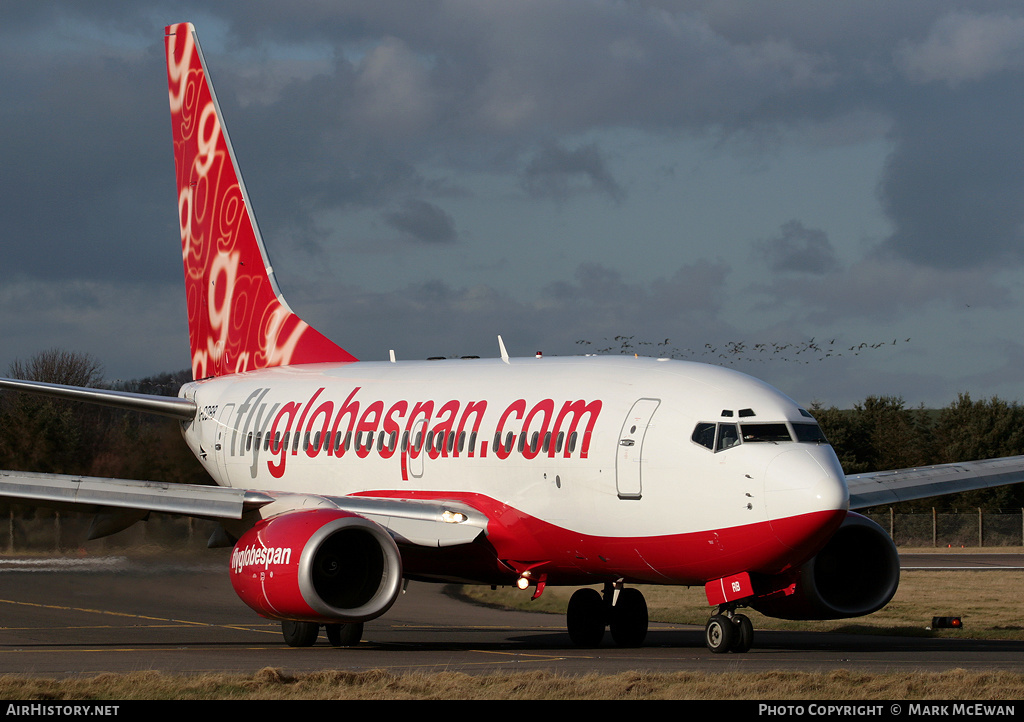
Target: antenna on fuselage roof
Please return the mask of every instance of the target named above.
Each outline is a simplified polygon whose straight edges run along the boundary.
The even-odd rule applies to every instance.
[[[396,361],[396,356],[395,352],[392,348],[389,352],[390,360],[393,363],[397,362]]]
[[[501,335],[498,335],[498,342],[502,361],[508,364],[509,362],[509,357],[505,346],[502,339]]]

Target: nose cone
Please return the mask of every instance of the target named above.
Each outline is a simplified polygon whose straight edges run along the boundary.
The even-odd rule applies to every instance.
[[[781,453],[770,462],[765,475],[765,502],[769,523],[780,542],[793,549],[806,550],[812,555],[828,538],[845,516],[849,506],[849,494],[842,469],[831,446],[792,448]]]

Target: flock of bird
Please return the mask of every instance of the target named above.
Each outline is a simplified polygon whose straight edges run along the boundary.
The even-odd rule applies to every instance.
[[[850,345],[838,342],[838,338],[820,342],[814,337],[806,341],[783,343],[776,342],[750,343],[739,341],[730,341],[720,344],[706,343],[703,348],[680,348],[672,345],[668,338],[661,342],[637,340],[635,336],[616,336],[610,339],[606,337],[596,344],[586,340],[577,340],[578,345],[596,347],[588,353],[603,354],[638,354],[723,364],[779,362],[806,363],[817,362],[865,353],[910,342],[910,338],[876,342],[863,342]]]

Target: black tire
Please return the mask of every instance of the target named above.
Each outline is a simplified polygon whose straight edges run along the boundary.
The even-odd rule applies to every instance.
[[[578,589],[571,597],[567,611],[567,626],[570,638],[576,646],[587,648],[600,646],[604,635],[606,624],[606,615],[604,601],[599,592],[590,588]]]
[[[363,623],[358,623],[330,624],[325,625],[325,629],[327,637],[331,645],[335,647],[349,647],[357,645],[361,639],[363,631]]]
[[[754,630],[751,622],[747,616],[738,614],[733,616],[732,621],[736,629],[736,633],[732,649],[733,652],[742,653],[748,652],[751,648],[753,644]]]
[[[733,646],[735,638],[737,634],[736,629],[730,619],[723,615],[713,615],[708,621],[705,628],[705,640],[707,648],[713,653],[719,654],[729,652]]]
[[[289,620],[282,620],[281,624],[282,632],[286,644],[291,647],[305,647],[312,646],[317,640],[319,633],[319,624],[310,622],[301,622]]]
[[[621,647],[637,647],[642,645],[648,630],[648,610],[645,598],[641,592],[634,588],[626,588],[619,592],[617,602],[611,610],[609,627],[613,638],[616,644]]]

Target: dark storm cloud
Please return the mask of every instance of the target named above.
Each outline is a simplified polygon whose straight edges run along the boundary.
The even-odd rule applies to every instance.
[[[501,334],[513,355],[528,355],[539,349],[552,354],[573,354],[596,349],[602,338],[629,333],[641,338],[717,339],[736,332],[719,317],[730,269],[726,263],[702,261],[679,267],[669,275],[635,282],[625,279],[619,271],[594,262],[580,264],[571,278],[549,283],[536,298],[525,300],[486,284],[458,285],[442,280],[430,280],[393,291],[375,292],[352,288],[338,290],[338,305],[346,309],[345,315],[315,301],[304,307],[306,319],[322,332],[335,339],[361,359],[387,358],[387,349],[397,344],[399,358],[419,358],[436,355],[455,356],[466,354],[497,356],[496,335]],[[583,350],[576,340],[591,340],[592,348]],[[438,319],[443,319],[445,333],[438,334]],[[325,294],[310,291],[309,298],[322,298]]]
[[[1024,257],[1021,230],[1024,219],[1024,108],[1024,75],[966,84],[954,91],[943,85],[931,85],[916,92],[899,108],[893,133],[897,142],[888,160],[880,188],[881,199],[896,229],[883,245],[882,250],[919,263],[949,269],[1009,262],[1016,264]]]
[[[841,267],[827,273],[805,276],[797,285],[785,276],[754,287],[756,291],[766,294],[772,306],[780,313],[790,312],[794,320],[819,326],[857,319],[891,322],[924,310],[941,309],[945,313],[967,307],[994,309],[1010,309],[1014,302],[1009,289],[992,282],[989,272],[983,269],[939,269],[899,259],[868,258],[846,267]]]
[[[767,168],[791,150],[860,143],[888,132],[889,159],[878,179],[878,201],[892,226],[885,238],[841,238],[831,225],[777,225],[803,211],[782,210],[737,243],[763,239],[759,258],[775,271],[804,273],[798,289],[772,278],[762,290],[776,309],[804,322],[888,318],[902,310],[960,303],[1004,307],[1011,302],[985,269],[1021,263],[1024,186],[1024,13],[1015,2],[978,0],[965,12],[956,0],[842,3],[796,0],[757,4],[737,0],[547,1],[325,2],[64,2],[8,3],[0,30],[0,216],[6,237],[0,280],[30,289],[39,279],[104,280],[105,308],[116,307],[116,279],[140,278],[162,289],[181,282],[162,40],[164,23],[195,21],[256,212],[275,255],[300,248],[341,246],[330,221],[349,211],[367,211],[383,237],[399,231],[422,247],[458,240],[490,240],[476,228],[459,236],[475,212],[473,194],[526,192],[523,203],[554,197],[571,211],[583,195],[633,210],[650,182],[621,149],[648,141],[707,140],[716,158],[756,149]],[[550,339],[643,329],[656,338],[664,322],[705,341],[728,327],[725,297],[739,307],[749,287],[725,289],[732,267],[706,259],[646,281],[616,267],[595,245],[593,257],[569,280],[535,279],[543,292],[529,301],[502,289],[427,277],[417,293],[324,289],[323,303],[353,311],[365,328],[333,330],[371,347],[388,324],[437,353],[437,325],[422,323],[432,304],[449,309],[460,322],[551,347]],[[878,251],[837,267],[837,250],[859,242]],[[459,225],[443,208],[455,192],[460,196]],[[638,238],[665,221],[636,218]],[[447,324],[453,348],[465,327]],[[685,163],[672,158],[680,184],[686,179]],[[7,314],[23,313],[13,296]],[[747,270],[731,258],[737,278]]]
[[[173,239],[177,236],[169,122],[157,109],[166,104],[162,52],[143,52],[134,57],[83,57],[75,53],[44,58],[26,57],[9,48],[0,51],[0,98],[0,142],[4,161],[0,165],[0,211],[6,240],[0,274],[7,278],[21,274],[45,278],[97,278],[119,273],[129,277],[167,280],[180,274],[180,254]]]
[[[398,210],[384,214],[385,221],[392,227],[401,232],[403,236],[417,242],[432,244],[446,244],[455,242],[458,235],[453,217],[436,205],[422,200],[409,200]]]
[[[537,303],[537,310],[544,309],[544,314],[536,319],[540,324],[546,317],[555,319],[555,309],[563,319],[555,328],[563,324],[573,335],[563,334],[563,339],[576,337],[595,341],[603,335],[636,334],[648,338],[665,335],[681,338],[714,338],[725,330],[720,314],[727,278],[731,270],[725,262],[702,260],[679,267],[669,277],[658,277],[632,283],[617,270],[595,262],[582,263],[577,269],[572,280],[559,280],[548,285]]]
[[[942,14],[918,33],[901,41],[893,53],[895,70],[902,76],[901,95],[890,100],[894,145],[880,185],[880,197],[896,230],[881,246],[881,252],[937,268],[952,269],[1021,263],[1024,213],[1024,102],[1024,17],[1019,8],[985,8],[984,4],[971,12],[953,11]]]
[[[297,68],[293,76],[271,78],[247,65],[228,62],[217,65],[207,54],[231,138],[265,234],[302,244],[330,242],[318,227],[318,214],[352,208],[386,208],[398,197],[428,193],[433,189],[416,168],[417,154],[404,155],[388,144],[374,142],[379,128],[369,131],[366,123],[354,120],[364,106],[353,107],[359,81],[356,69],[342,59],[323,69],[323,62],[311,62],[312,68]]]
[[[564,200],[578,193],[594,191],[602,193],[616,201],[624,201],[625,193],[610,172],[596,143],[590,143],[570,151],[558,145],[548,146],[535,155],[526,167],[523,176],[523,185],[527,192],[536,197],[558,200]]]
[[[95,281],[71,280],[58,283],[47,281],[4,281],[0,286],[0,337],[3,341],[3,355],[0,370],[6,370],[8,363],[15,358],[29,358],[41,350],[55,346],[90,354],[103,362],[107,380],[136,378],[160,371],[188,368],[190,364],[187,323],[180,278],[171,283],[141,282],[120,278],[115,281]]]
[[[592,190],[621,203],[628,195],[595,142],[573,146],[556,137],[623,127],[730,135],[885,114],[891,120],[893,150],[879,193],[896,230],[884,247],[901,257],[931,264],[979,262],[1003,256],[1015,245],[1024,177],[1021,136],[1019,15],[1009,4],[983,3],[974,15],[951,12],[947,2],[824,7],[820,3],[786,2],[768,9],[721,2],[623,4],[597,0],[584,4],[456,2],[414,4],[397,13],[388,3],[247,3],[244,8],[227,2],[176,6],[174,17],[192,17],[211,28],[207,56],[243,167],[252,197],[268,235],[313,243],[328,242],[314,215],[363,205],[386,213],[405,197],[428,198],[434,189],[420,170],[424,162],[521,174],[522,186],[533,195],[563,199]],[[51,239],[79,236],[116,258],[135,258],[124,247],[163,200],[169,157],[151,140],[165,135],[159,26],[152,19],[166,14],[166,3],[136,3],[115,21],[119,3],[80,5],[49,2],[14,18],[19,33],[43,37],[53,16],[64,16],[102,37],[99,27],[108,22],[124,37],[154,32],[140,57],[94,59],[64,52],[23,67],[20,52],[5,55],[3,127],[9,150],[3,184],[20,189],[6,200],[20,233],[36,241],[25,198],[47,199],[56,224],[44,233]],[[113,215],[122,204],[130,210],[126,228],[104,235],[95,218]],[[97,101],[74,118],[76,92]],[[968,239],[979,251],[956,255]],[[113,178],[98,175],[100,167],[119,169]],[[143,274],[153,264],[134,259]]]
[[[405,195],[423,194],[423,180],[415,170],[428,148],[456,168],[524,158],[522,186],[535,197],[563,199],[594,189],[619,202],[628,196],[595,143],[573,147],[549,137],[622,127],[772,138],[781,129],[850,128],[862,119],[871,119],[863,133],[877,133],[879,115],[887,118],[892,149],[878,193],[895,231],[880,246],[885,253],[920,264],[951,268],[1020,259],[1020,227],[1024,219],[1024,103],[1024,14],[1010,2],[978,2],[966,13],[953,2],[867,3],[841,6],[796,1],[760,6],[723,2],[610,3],[445,3],[417,6],[400,16],[379,5],[348,5],[335,11],[320,3],[305,3],[296,14],[263,2],[246,18],[221,9],[237,42],[258,45],[269,37],[318,39],[335,45],[338,60],[333,73],[310,81],[306,94],[320,103],[310,121],[323,141],[318,151],[294,149],[295,168],[329,157],[335,169],[331,177],[287,183],[281,200],[344,204],[347,198],[380,203],[391,188]],[[299,97],[283,97],[267,106],[269,118],[310,106]],[[329,130],[342,117],[347,131]]]
[[[841,7],[810,2],[785,2],[762,7],[731,2],[553,3],[452,2],[403,4],[401,13],[388,3],[213,3],[173,5],[153,3],[35,3],[14,13],[8,32],[42,36],[55,16],[102,38],[101,27],[140,38],[152,31],[147,58],[124,67],[66,55],[31,71],[13,52],[4,59],[5,126],[31,129],[6,136],[23,149],[3,179],[39,196],[47,185],[33,184],[26,156],[56,158],[89,189],[105,184],[85,171],[118,152],[141,161],[167,157],[142,141],[163,134],[164,103],[143,98],[151,78],[161,78],[159,26],[170,17],[191,17],[211,28],[208,57],[240,156],[259,172],[246,176],[262,220],[294,234],[316,236],[310,214],[362,204],[384,209],[402,197],[423,197],[428,185],[418,169],[423,161],[440,157],[453,168],[508,163],[507,169],[525,168],[524,187],[539,195],[569,194],[588,187],[621,201],[627,195],[594,143],[572,148],[549,137],[619,127],[724,134],[828,122],[852,113],[889,115],[894,149],[880,193],[897,230],[886,246],[901,256],[926,263],[963,262],[949,253],[973,222],[985,223],[972,240],[982,251],[965,260],[988,260],[1011,248],[1020,211],[1010,198],[1020,186],[1020,125],[1021,13],[1009,3],[979,2],[974,13],[956,12],[953,2],[866,3]],[[74,201],[56,173],[50,198],[64,198],[62,235],[84,225],[86,210],[121,203],[152,209],[157,202],[155,163],[122,164],[123,200],[115,192]],[[104,102],[89,110],[96,124],[71,122],[72,97],[41,104],[26,88],[68,89],[70,83]],[[68,148],[52,155],[37,152],[47,139],[75,138],[74,129],[91,132],[92,148]],[[991,162],[995,148],[1007,148],[1006,170]],[[935,214],[928,199],[937,197],[946,212]],[[316,70],[287,72],[305,63]],[[18,108],[35,106],[34,119]]]
[[[818,229],[807,229],[799,220],[792,220],[782,225],[779,235],[754,244],[755,254],[764,260],[771,271],[788,271],[820,275],[838,269],[839,264],[826,233]]]
[[[713,30],[701,3],[677,3],[665,10],[634,4],[596,0],[582,3],[516,2],[439,2],[402,4],[400,13],[386,3],[329,4],[310,2],[282,5],[271,2],[247,2],[245,12],[232,13],[230,35],[248,46],[271,38],[320,39],[339,44],[378,46],[383,41],[393,62],[404,56],[404,72],[430,83],[432,92],[456,104],[443,114],[445,121],[486,132],[533,134],[531,127],[542,122],[550,129],[567,130],[591,124],[677,122],[681,119],[719,118],[755,107],[759,100],[787,88],[813,86],[821,81],[818,57],[802,52],[785,39],[764,36],[732,40]]]

